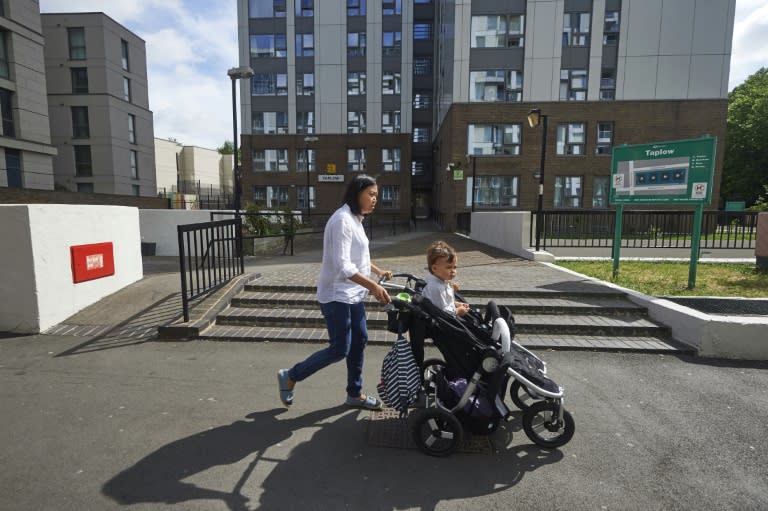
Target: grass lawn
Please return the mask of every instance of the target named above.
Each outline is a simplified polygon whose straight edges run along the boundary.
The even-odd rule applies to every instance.
[[[612,276],[612,261],[558,261],[558,265],[574,271],[650,295],[657,296],[727,296],[731,297],[768,298],[768,273],[757,273],[755,265],[741,264],[699,263],[697,267],[696,286],[693,290],[687,290],[689,270],[689,263],[621,261],[619,268],[619,275],[615,280]]]

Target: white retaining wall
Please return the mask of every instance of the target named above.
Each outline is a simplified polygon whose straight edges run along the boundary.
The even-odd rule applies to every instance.
[[[498,212],[472,212],[471,217],[471,232],[470,237],[474,240],[490,245],[524,258],[533,260],[550,262],[554,261],[554,257],[551,253],[544,251],[535,251],[535,248],[530,246],[530,235],[532,224],[530,212],[514,211],[500,211]],[[535,221],[533,225],[535,229]]]
[[[60,205],[39,204],[35,205],[0,205],[0,238],[4,242],[0,253],[0,331],[26,334],[44,331],[89,305],[142,278],[143,274],[140,247],[139,217],[138,208],[115,206]],[[75,284],[73,280],[70,251],[71,246],[112,241],[115,266],[114,275]]]
[[[179,256],[177,226],[182,225],[207,222],[211,221],[210,211],[204,210],[164,210],[142,209],[139,213],[141,236],[141,242],[156,244],[155,256]],[[216,215],[215,220],[231,219],[231,216]]]

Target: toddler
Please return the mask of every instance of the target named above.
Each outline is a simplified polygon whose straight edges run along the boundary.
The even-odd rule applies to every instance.
[[[454,249],[443,241],[437,241],[430,245],[427,251],[427,263],[429,272],[426,277],[426,285],[421,294],[430,300],[434,305],[443,310],[454,315],[463,316],[469,311],[469,305],[455,300],[454,290],[458,290],[458,285],[451,282],[456,276],[458,258]]]

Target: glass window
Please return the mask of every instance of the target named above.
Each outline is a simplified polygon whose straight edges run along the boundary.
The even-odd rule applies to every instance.
[[[414,110],[427,110],[431,108],[432,104],[432,92],[427,90],[423,90],[421,91],[414,91],[413,106]]]
[[[283,208],[288,207],[288,186],[254,186],[253,191],[253,201],[258,207],[271,209],[276,208]]]
[[[295,13],[297,17],[314,17],[314,0],[295,0]]]
[[[123,94],[124,100],[130,102],[131,100],[131,86],[130,79],[126,77],[123,77]]]
[[[130,150],[129,152],[130,156],[131,176],[134,180],[139,178],[138,163],[138,154],[136,150]]]
[[[348,72],[347,89],[347,94],[350,96],[362,95],[366,94],[366,72]]]
[[[121,40],[121,63],[122,69],[128,71],[129,69],[129,46],[127,40]]]
[[[382,47],[383,55],[388,56],[400,56],[401,52],[401,32],[383,32],[382,41],[383,42]]]
[[[609,182],[609,176],[593,176],[592,208],[598,209],[603,208],[608,208]]]
[[[618,44],[618,39],[620,27],[619,17],[621,12],[617,11],[612,11],[606,10],[605,15],[603,43],[605,45],[614,45]]]
[[[297,123],[296,132],[300,134],[302,133],[307,134],[311,134],[315,132],[314,117],[314,111],[297,111]]]
[[[486,70],[484,71],[474,71],[470,72],[470,101],[475,102],[519,102],[522,98],[522,72],[515,70]]]
[[[22,169],[22,160],[21,151],[17,149],[6,148],[4,149],[5,157],[7,180],[7,188],[23,188]]]
[[[366,0],[347,0],[347,16],[366,16]]]
[[[413,70],[414,76],[424,76],[432,74],[432,57],[428,56],[414,56]]]
[[[433,36],[433,26],[431,22],[416,22],[413,26],[413,36],[414,40],[431,40]]]
[[[307,187],[306,185],[296,186],[297,209],[304,210],[302,209],[307,209],[307,200],[306,202]],[[313,210],[316,206],[315,203],[315,199],[316,195],[314,186],[309,186],[309,208]]]
[[[135,115],[129,113],[128,118],[128,139],[130,143],[134,144],[136,143],[135,120]]]
[[[615,100],[615,69],[602,69],[601,73],[600,90],[600,100]]]
[[[514,208],[519,206],[519,176],[478,176],[477,181],[474,187],[475,199],[475,206],[478,208]]]
[[[384,209],[400,209],[400,200],[399,193],[400,187],[397,185],[381,185],[379,197],[377,205]]]
[[[598,122],[597,127],[597,133],[596,154],[601,155],[612,155],[613,126],[613,122]]]
[[[287,57],[287,42],[285,34],[254,34],[250,36],[250,52],[251,58],[262,58],[283,57]]]
[[[288,172],[288,149],[254,149],[252,152],[252,168],[254,172]]]
[[[494,125],[476,125],[470,124],[468,127],[468,152],[472,155],[511,155],[516,156],[520,154],[521,135],[522,125],[518,124]]]
[[[140,196],[140,185],[132,185],[132,192],[133,196]]]
[[[71,68],[72,94],[86,94],[89,92],[87,68]]]
[[[366,169],[366,148],[348,148],[347,151],[347,170],[350,172],[364,172]]]
[[[400,156],[401,152],[399,148],[382,148],[382,158],[383,170],[386,172],[400,172]]]
[[[366,56],[366,33],[364,32],[356,33],[358,32],[351,32],[347,34],[347,56]]]
[[[557,139],[556,154],[561,155],[584,155],[585,135],[585,123],[569,123],[567,124],[559,124],[557,127]]]
[[[252,96],[283,96],[288,94],[287,79],[287,74],[263,73],[256,73],[251,79]]]
[[[431,143],[431,131],[430,127],[422,126],[414,126],[412,139],[413,143]]]
[[[564,13],[563,36],[563,47],[582,46],[589,46],[590,20],[590,13]]]
[[[524,47],[524,23],[525,19],[524,15],[485,15],[483,16],[473,16],[471,24],[471,48],[501,48]]]
[[[286,17],[286,0],[275,0],[271,1],[259,0],[249,0],[249,18],[279,18]]]
[[[88,107],[82,106],[73,106],[71,108],[72,126],[73,138],[89,138],[89,128]]]
[[[76,188],[77,186],[77,192],[82,193],[94,193],[94,187],[93,183],[83,182],[79,182],[81,183],[77,183]]]
[[[348,111],[347,133],[366,133],[366,111]]]
[[[73,148],[74,152],[75,172],[75,176],[92,176],[92,170],[91,147],[88,145],[74,145]]]
[[[302,56],[307,57],[314,56],[314,38],[313,34],[309,33],[310,34],[296,34],[295,38],[296,40],[296,56]]]
[[[296,94],[299,96],[314,96],[314,73],[304,73],[296,80],[297,84],[297,89]]]
[[[401,74],[398,72],[388,72],[384,71],[382,78],[382,95],[393,95],[401,93]]]
[[[2,135],[8,137],[15,137],[15,125],[12,104],[12,98],[13,92],[5,89],[0,89],[0,109],[2,117]]]
[[[400,15],[402,11],[402,4],[401,0],[382,0],[382,14],[386,16],[387,15]]]
[[[252,126],[254,134],[284,134],[288,132],[287,112],[253,112]]]
[[[4,30],[0,30],[0,77],[7,79],[10,79],[10,76],[8,60],[8,53],[7,48],[8,32]]]
[[[582,176],[555,176],[554,208],[580,208],[582,195]]]
[[[587,70],[565,69],[561,70],[560,89],[560,100],[567,101],[575,100],[576,101],[586,101],[587,95]]]
[[[400,133],[401,129],[401,113],[398,109],[397,111],[388,111],[382,112],[382,133]]]
[[[73,28],[68,28],[69,56],[70,60],[82,60],[86,59],[86,54],[85,33],[83,27],[75,27]]]
[[[303,173],[307,172],[307,162],[308,164],[309,172],[316,172],[316,150],[305,147],[303,148],[297,149],[296,153],[297,159],[297,165],[296,169],[297,173]]]

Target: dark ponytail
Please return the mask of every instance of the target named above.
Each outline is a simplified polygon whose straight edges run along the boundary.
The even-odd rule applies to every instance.
[[[359,202],[359,195],[362,191],[371,186],[377,184],[375,179],[373,177],[363,174],[358,174],[350,181],[343,198],[343,203],[348,205],[353,214],[357,215],[361,214]]]

